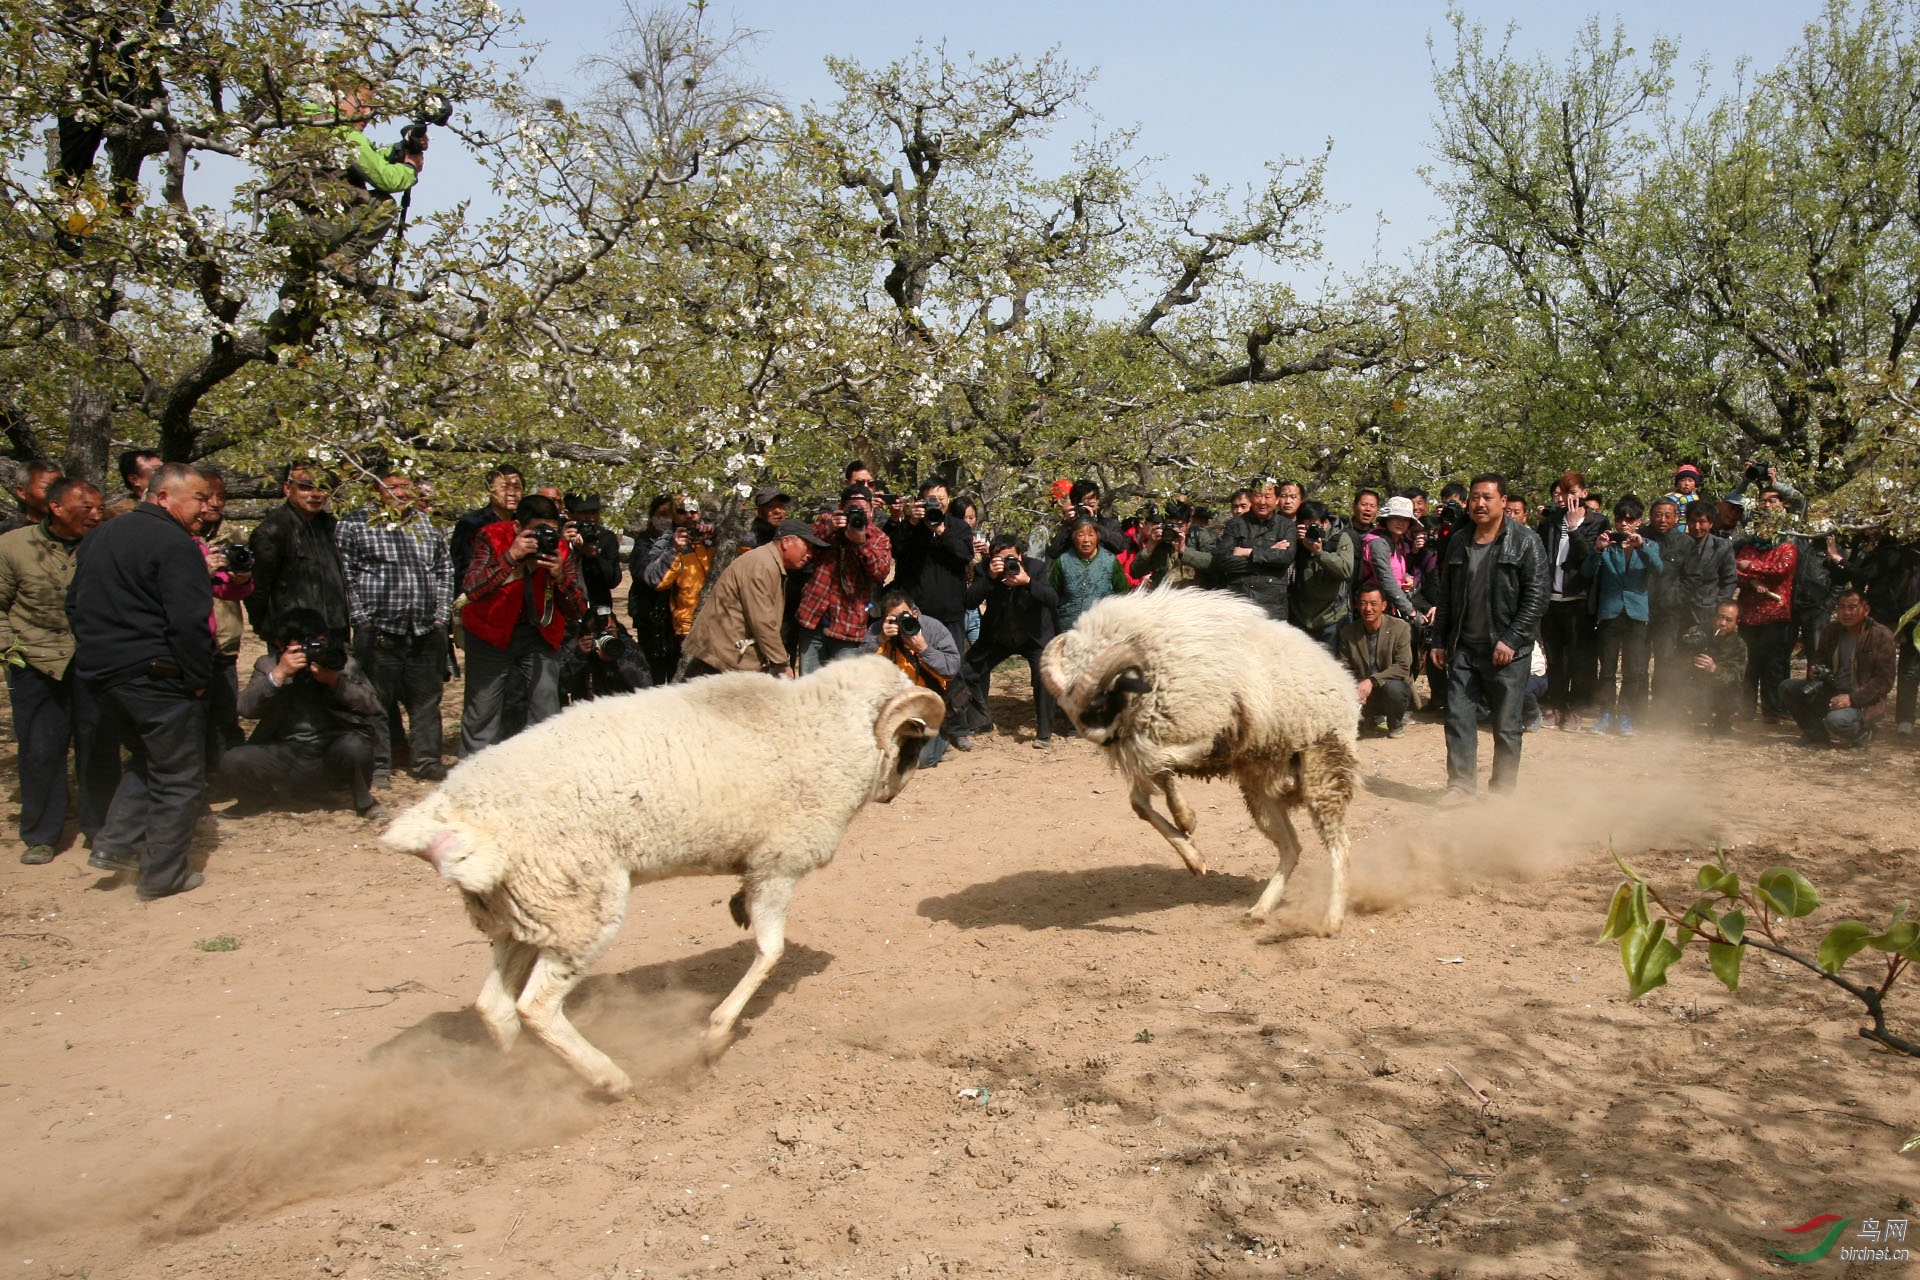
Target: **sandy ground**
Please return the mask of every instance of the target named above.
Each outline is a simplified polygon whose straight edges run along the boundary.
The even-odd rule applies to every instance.
[[[1228,786],[1199,788],[1200,843],[1219,873],[1196,879],[1128,808],[1115,777],[1084,743],[1037,753],[1024,726],[918,777],[897,803],[862,813],[833,864],[800,886],[786,956],[715,1069],[696,1065],[694,1035],[751,955],[724,906],[732,881],[688,880],[641,889],[623,937],[571,1003],[576,1022],[641,1082],[633,1101],[599,1104],[536,1045],[498,1056],[469,1008],[488,961],[453,892],[417,861],[382,854],[351,815],[313,810],[235,824],[205,849],[206,887],[148,907],[72,849],[48,867],[20,867],[15,841],[0,848],[0,1276],[172,1277],[1189,1276],[1747,1276],[1791,1269],[1768,1251],[1807,1246],[1779,1229],[1818,1215],[1914,1219],[1920,1166],[1896,1147],[1920,1126],[1920,1070],[1861,1041],[1849,998],[1755,955],[1733,996],[1692,956],[1669,987],[1629,1005],[1613,947],[1594,943],[1615,880],[1607,841],[1678,891],[1717,842],[1736,847],[1743,867],[1800,866],[1827,895],[1807,938],[1843,915],[1880,912],[1915,889],[1914,753],[1887,739],[1863,756],[1811,753],[1758,726],[1729,744],[1533,734],[1517,800],[1436,813],[1440,729],[1419,723],[1403,740],[1362,744],[1366,786],[1355,809],[1359,910],[1338,938],[1307,935],[1320,880],[1298,879],[1280,920],[1254,929],[1240,923],[1272,860]],[[1030,724],[1023,677],[999,691],[1003,723]],[[1892,1007],[1911,1036],[1920,1016],[1911,988]],[[1897,1265],[1839,1263],[1828,1274],[1897,1274]],[[425,793],[402,779],[388,804]]]

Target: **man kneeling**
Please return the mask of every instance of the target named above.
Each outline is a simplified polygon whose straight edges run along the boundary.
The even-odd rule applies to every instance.
[[[257,659],[249,683],[238,699],[239,716],[260,721],[247,744],[226,751],[219,768],[240,799],[227,816],[244,816],[262,809],[275,793],[312,795],[328,787],[347,786],[357,815],[376,822],[387,816],[370,789],[375,757],[375,719],[385,713],[371,683],[314,610],[288,609],[274,619],[269,633],[270,652]]]

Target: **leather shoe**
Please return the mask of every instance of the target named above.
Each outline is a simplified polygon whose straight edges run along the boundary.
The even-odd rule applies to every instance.
[[[143,902],[150,902],[163,898],[193,891],[204,884],[204,876],[197,872],[192,872],[185,877],[178,887],[166,891],[150,892],[144,886],[136,891],[137,900]]]
[[[137,872],[139,868],[139,860],[137,855],[130,853],[123,854],[101,849],[96,847],[88,856],[88,865],[94,869],[109,873]]]

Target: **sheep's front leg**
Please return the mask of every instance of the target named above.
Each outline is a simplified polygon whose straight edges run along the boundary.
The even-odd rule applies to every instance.
[[[609,949],[622,924],[626,899],[623,884],[612,919],[604,922],[599,933],[578,956],[568,957],[550,949],[540,951],[515,1006],[523,1026],[593,1086],[609,1095],[623,1095],[632,1091],[631,1078],[574,1028],[563,1012],[563,1002],[591,966]]]
[[[777,964],[784,951],[786,918],[794,886],[792,879],[780,878],[749,883],[746,889],[745,911],[755,935],[757,954],[749,969],[722,1003],[712,1012],[702,1046],[707,1062],[713,1062],[729,1043],[733,1029],[744,1008]]]
[[[538,956],[538,950],[527,944],[506,939],[493,942],[493,966],[476,1001],[476,1009],[491,1038],[503,1053],[513,1048],[522,1026],[515,1005]]]
[[[1207,869],[1205,861],[1185,831],[1171,823],[1154,809],[1149,782],[1135,780],[1129,798],[1133,811],[1163,836],[1181,857],[1190,871],[1196,875],[1204,875]],[[1187,816],[1190,822],[1192,816],[1190,809]]]
[[[1301,847],[1298,836],[1291,822],[1285,801],[1261,788],[1247,787],[1242,790],[1250,813],[1256,825],[1275,846],[1278,852],[1277,869],[1259,899],[1245,914],[1249,922],[1264,922],[1283,897],[1288,877],[1296,867]]]

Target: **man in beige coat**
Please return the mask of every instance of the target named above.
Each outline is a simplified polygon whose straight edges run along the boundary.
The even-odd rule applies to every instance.
[[[684,642],[687,678],[724,672],[763,672],[783,676],[791,674],[791,659],[782,635],[785,620],[786,576],[807,568],[817,550],[827,545],[806,522],[789,519],[779,526],[774,539],[738,557],[725,569],[709,591]]]

